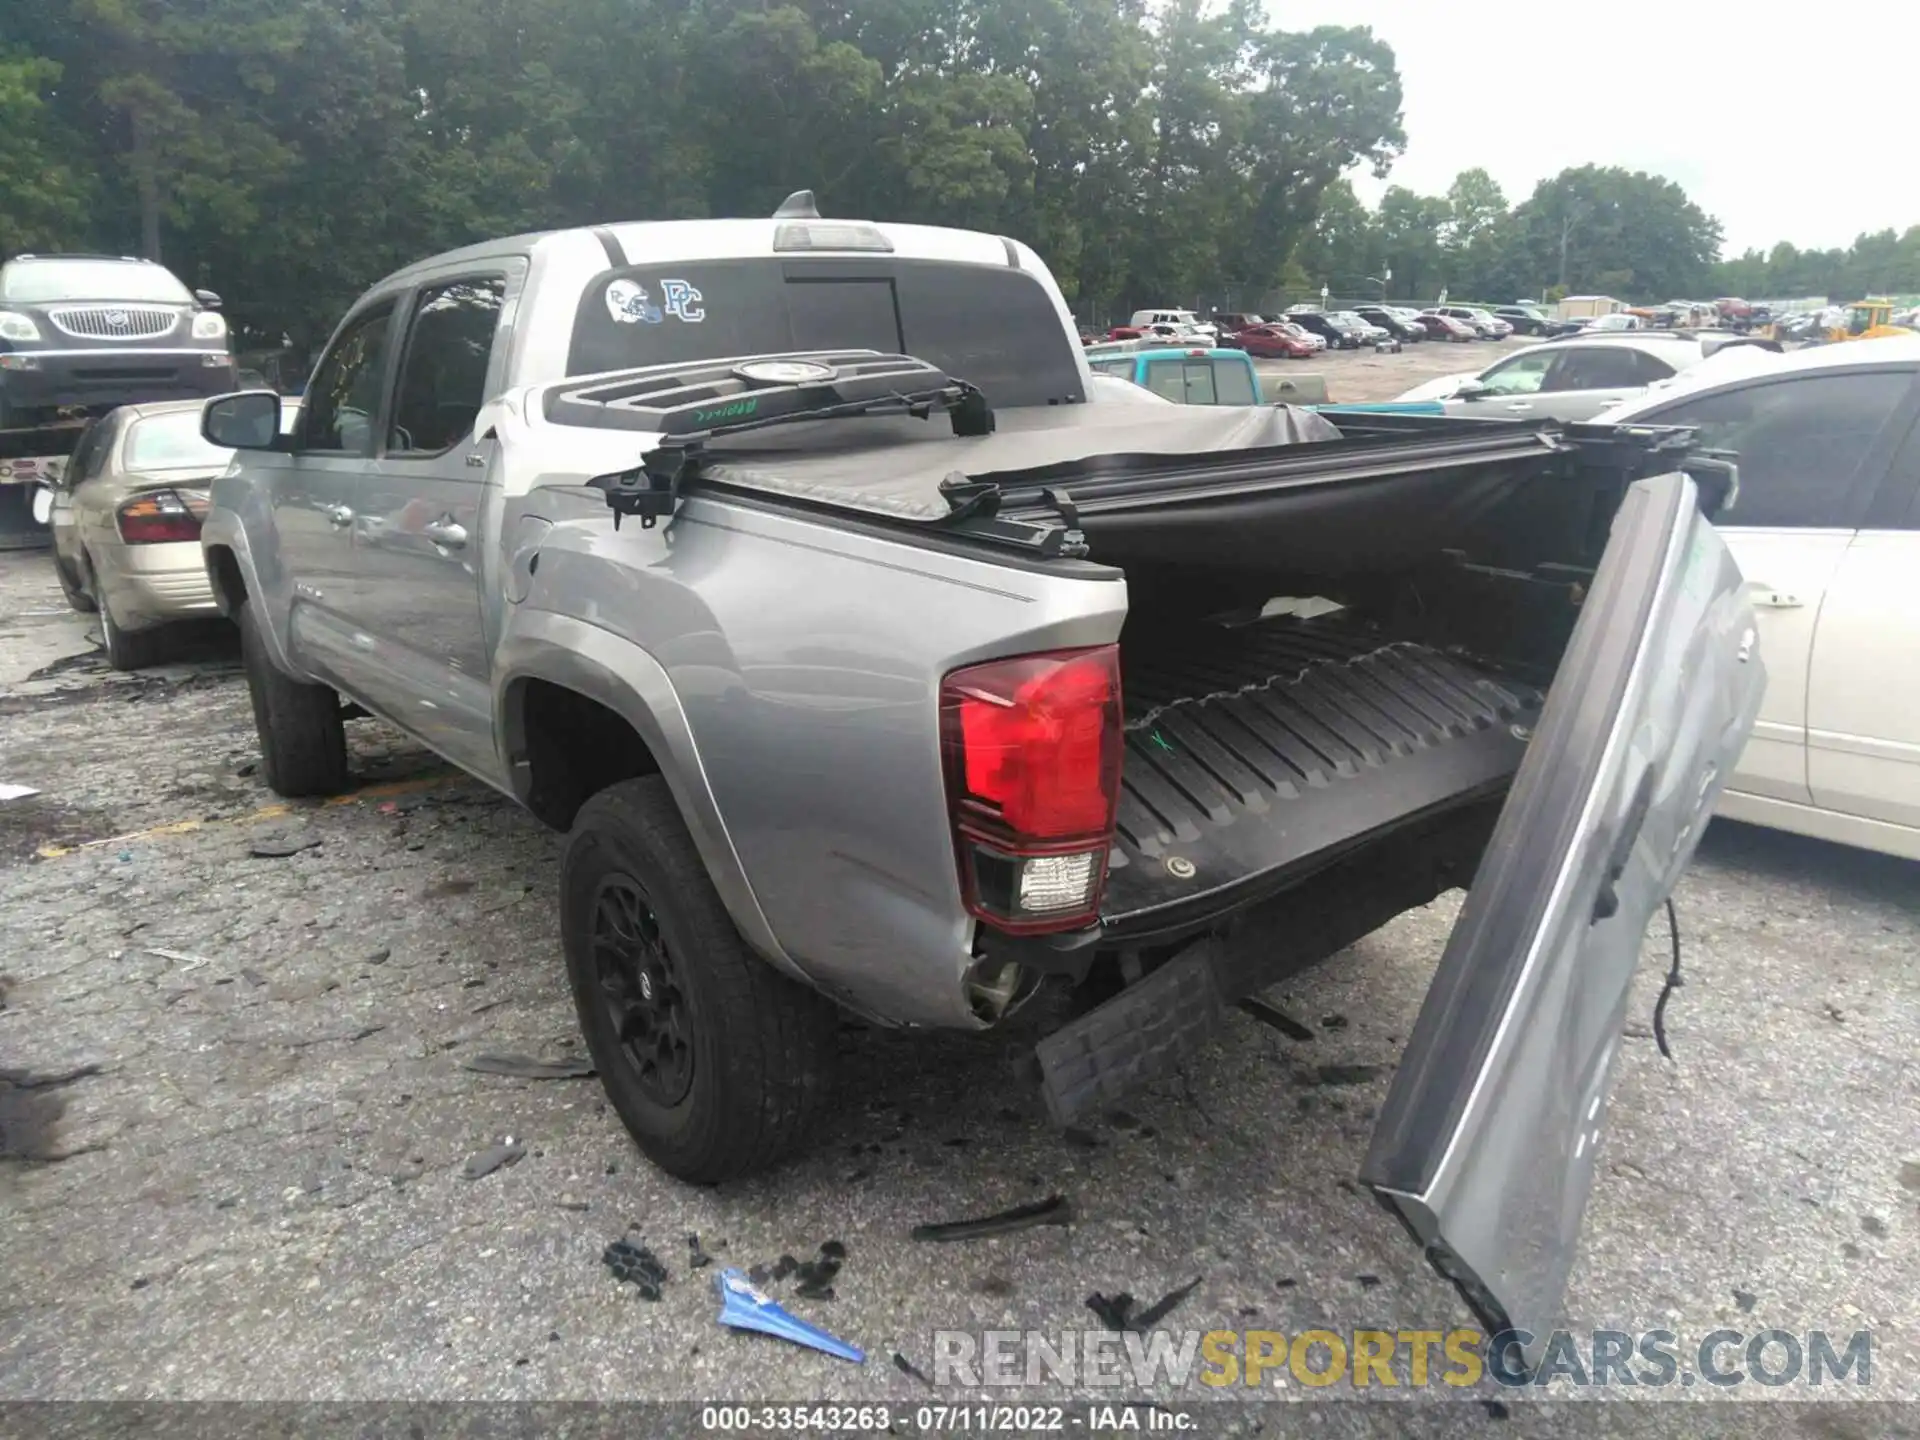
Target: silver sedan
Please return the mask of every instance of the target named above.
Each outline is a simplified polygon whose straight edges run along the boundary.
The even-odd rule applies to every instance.
[[[124,406],[98,419],[84,432],[53,494],[50,518],[58,577],[69,601],[77,611],[98,612],[108,661],[112,668],[129,671],[164,659],[172,623],[218,615],[198,538],[211,481],[227,468],[233,452],[207,443],[199,433],[203,400]]]

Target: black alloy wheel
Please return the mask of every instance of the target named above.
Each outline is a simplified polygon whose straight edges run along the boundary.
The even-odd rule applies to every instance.
[[[644,888],[632,876],[617,872],[604,877],[595,893],[589,937],[602,999],[615,1032],[634,1070],[637,1085],[649,1100],[665,1109],[675,1106],[688,1094],[694,1078],[694,1052],[683,977]]]

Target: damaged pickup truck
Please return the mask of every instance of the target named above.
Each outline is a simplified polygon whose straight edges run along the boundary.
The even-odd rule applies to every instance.
[[[793,1150],[829,1099],[837,1006],[892,1027],[988,1028],[1050,985],[1106,996],[1039,1043],[1033,1067],[1053,1116],[1067,1122],[1191,1051],[1235,1002],[1456,886],[1469,890],[1366,1156],[1362,1175],[1490,1326],[1548,1329],[1573,1255],[1642,935],[1688,862],[1753,720],[1764,680],[1743,581],[1708,521],[1737,488],[1731,469],[1671,430],[1513,425],[1436,417],[1126,403],[1089,371],[1057,285],[1031,249],[994,235],[821,219],[803,191],[770,219],[631,224],[516,237],[436,257],[378,283],[345,316],[285,437],[275,395],[249,392],[209,402],[205,435],[242,453],[214,489],[202,543],[221,604],[239,623],[268,784],[291,797],[347,787],[345,716],[383,717],[566,833],[558,923],[581,1025],[610,1098],[647,1156],[690,1181],[742,1176]]]

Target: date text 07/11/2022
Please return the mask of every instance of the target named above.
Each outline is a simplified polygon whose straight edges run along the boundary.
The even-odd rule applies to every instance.
[[[913,1432],[931,1434],[962,1433],[1029,1435],[1040,1433],[1110,1434],[1128,1432],[1180,1434],[1195,1429],[1198,1421],[1188,1412],[1156,1404],[1100,1403],[1079,1407],[976,1403],[968,1404],[922,1404],[898,1415],[886,1405],[711,1405],[701,1408],[701,1429],[719,1433],[884,1433],[892,1430],[897,1421],[910,1421]]]

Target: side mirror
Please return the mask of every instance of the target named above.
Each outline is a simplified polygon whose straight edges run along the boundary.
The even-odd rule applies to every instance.
[[[249,391],[217,397],[209,401],[203,411],[201,431],[204,438],[213,445],[238,450],[272,450],[277,448],[281,420],[280,397],[272,391]]]
[[[1453,398],[1461,400],[1473,400],[1483,398],[1492,393],[1491,387],[1482,382],[1475,380],[1462,383],[1456,390]]]
[[[32,517],[35,523],[43,526],[49,524],[52,511],[53,492],[44,485],[35,487],[31,501]]]
[[[199,289],[194,292],[196,300],[205,308],[211,310],[217,310],[221,308],[222,302],[220,296],[215,292],[204,289]]]

